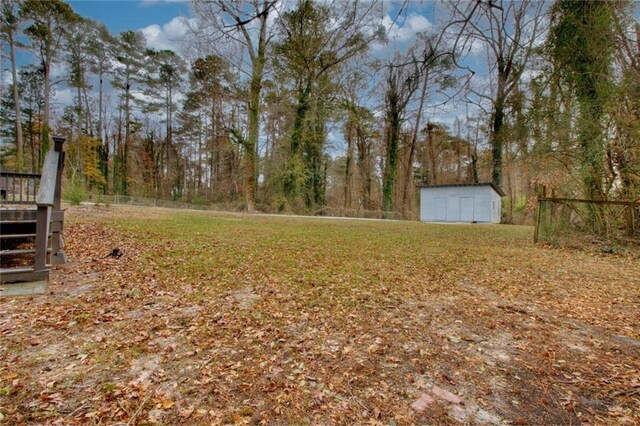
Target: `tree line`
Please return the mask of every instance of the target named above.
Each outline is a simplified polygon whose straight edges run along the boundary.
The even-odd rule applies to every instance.
[[[143,33],[129,30],[113,35],[103,23],[83,18],[62,0],[2,0],[0,27],[3,62],[9,62],[11,82],[2,86],[0,127],[2,168],[38,172],[53,133],[67,136],[67,187],[79,187],[96,194],[122,194],[205,203],[220,203],[236,209],[414,218],[417,213],[418,185],[491,181],[505,190],[505,221],[524,221],[529,200],[540,186],[557,195],[595,199],[637,199],[640,193],[640,27],[634,2],[570,0],[542,1],[451,1],[428,5],[432,19],[424,30],[411,35],[404,44],[393,40],[422,9],[406,0],[389,7],[383,2],[319,2],[311,0],[193,1],[180,51],[149,49]],[[57,88],[73,89],[74,99],[68,106],[55,103]]]

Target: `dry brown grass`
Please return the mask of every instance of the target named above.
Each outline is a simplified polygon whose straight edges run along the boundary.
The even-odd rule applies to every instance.
[[[42,423],[125,424],[403,424],[510,423],[514,424],[635,423],[640,422],[640,264],[631,257],[598,255],[571,250],[553,249],[531,245],[531,228],[506,226],[459,226],[247,216],[137,208],[70,209],[66,248],[71,262],[55,270],[50,296],[0,300],[0,410],[6,424]],[[421,413],[410,405],[435,385],[462,398],[460,405],[438,397]],[[116,246],[126,254],[121,259],[103,258]]]

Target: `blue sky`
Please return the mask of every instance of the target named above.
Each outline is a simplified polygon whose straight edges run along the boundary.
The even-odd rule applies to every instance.
[[[127,30],[142,31],[147,41],[147,46],[156,49],[169,49],[181,51],[183,47],[182,39],[187,35],[188,27],[182,17],[190,17],[190,1],[174,0],[67,0],[77,14],[104,23],[114,35]],[[433,0],[411,0],[407,8],[400,11],[401,0],[382,0],[380,13],[381,23],[387,27],[390,44],[386,45],[376,43],[371,46],[370,55],[377,59],[390,58],[396,46],[403,50],[415,40],[417,32],[434,30],[434,24],[443,12],[434,7],[437,3]],[[55,87],[54,107],[60,108],[73,103],[75,98],[75,91],[62,82]],[[65,63],[59,62],[54,65],[52,72],[54,79],[66,75]],[[439,120],[452,121],[455,115],[445,111],[433,109],[429,114],[439,116]],[[32,53],[21,51],[19,55],[19,62],[36,62]],[[6,64],[2,63],[2,81],[9,84],[10,76]],[[106,90],[112,101],[116,98],[107,84]],[[285,8],[294,5],[296,0],[285,0]],[[351,0],[335,0],[337,5],[341,1]]]
[[[186,32],[186,25],[180,18],[190,16],[189,1],[175,0],[67,0],[74,10],[81,16],[103,22],[113,34],[128,30],[141,30],[146,37],[148,46],[157,49],[166,49],[181,50],[181,40]],[[385,58],[391,56],[395,45],[404,49],[415,40],[416,32],[430,31],[438,17],[434,0],[413,0],[409,2],[409,7],[401,11],[399,6],[403,1],[385,0],[381,3],[384,10],[382,22],[389,30],[389,39],[396,41],[390,45],[375,44],[370,51],[370,56],[377,58]],[[61,103],[66,104],[73,102],[74,91],[60,87],[56,97]],[[337,134],[329,139],[341,139]]]
[[[142,31],[147,41],[147,46],[156,49],[171,49],[185,54],[182,41],[188,33],[188,25],[182,17],[190,17],[190,4],[187,0],[67,0],[74,10],[82,16],[104,23],[114,35],[126,30]],[[440,2],[433,0],[410,0],[407,4],[400,0],[380,0],[380,21],[387,29],[389,44],[374,43],[369,50],[369,56],[378,59],[391,58],[396,47],[403,51],[416,40],[416,32],[429,32],[438,26],[439,21],[446,18],[447,12]],[[461,105],[455,101],[440,107],[441,99],[436,95],[430,95],[426,112],[428,119],[451,124],[455,119],[466,115],[468,104]],[[480,49],[474,49],[468,57],[462,60],[463,64],[471,66],[475,71],[474,84],[487,85],[485,58],[479,44]],[[75,91],[62,84],[56,85],[54,105],[60,107],[74,103]],[[3,85],[11,81],[10,73],[4,60],[0,65],[0,81]],[[18,56],[18,63],[35,62],[34,54],[20,49]],[[52,72],[54,79],[66,74],[65,64],[59,62],[54,65]],[[369,101],[380,104],[381,98],[373,79],[371,83],[372,93],[378,94]],[[283,0],[285,8],[293,6],[296,0]],[[333,0],[337,4],[351,0]],[[640,13],[640,6],[635,9],[636,16]],[[408,6],[400,12],[400,5]],[[372,109],[377,104],[371,104]],[[108,93],[110,88],[107,84]]]
[[[85,17],[103,22],[112,32],[116,33],[126,30],[136,30],[154,24],[160,25],[168,22],[177,16],[187,16],[189,7],[187,2],[164,1],[102,0],[77,0],[68,2],[77,13]]]
[[[125,30],[135,30],[154,24],[160,25],[168,22],[177,16],[189,16],[189,0],[66,0],[76,12],[83,16],[103,22],[112,32],[116,33]],[[433,22],[434,0],[411,0],[407,11],[409,15],[419,13]],[[394,1],[389,1],[385,6],[391,17],[399,11]],[[405,20],[401,17],[398,21],[399,26],[403,25]]]

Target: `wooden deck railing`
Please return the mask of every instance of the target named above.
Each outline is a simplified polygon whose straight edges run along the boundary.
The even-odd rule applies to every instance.
[[[11,220],[26,222],[35,220],[35,246],[30,250],[2,250],[4,255],[18,255],[29,252],[35,254],[32,266],[6,269],[2,269],[2,282],[47,281],[51,264],[66,263],[66,256],[62,249],[62,235],[64,220],[64,213],[61,207],[61,187],[65,153],[63,149],[64,138],[54,137],[54,150],[47,153],[45,159],[41,175],[9,172],[2,172],[0,183],[4,191],[2,204],[8,206],[18,204],[26,204],[35,205],[35,209],[3,209],[5,222],[3,228],[11,229],[12,224]],[[28,196],[26,191],[13,190],[19,186],[31,188],[37,187],[37,192],[29,189]],[[33,234],[28,235],[15,235],[15,237],[29,237],[33,238]],[[13,184],[13,180],[18,182]]]
[[[20,173],[16,172],[0,171],[0,203],[5,204],[34,204],[38,190],[41,175],[34,173]]]
[[[38,211],[36,221],[36,267],[46,264],[47,244],[47,237],[51,232],[51,264],[61,264],[66,262],[66,256],[62,250],[61,236],[64,222],[64,213],[61,208],[61,187],[65,153],[63,149],[65,138],[54,137],[54,150],[48,152],[44,162],[40,185],[36,201]]]

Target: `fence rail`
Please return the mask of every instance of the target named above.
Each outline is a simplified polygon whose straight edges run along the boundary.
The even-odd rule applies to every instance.
[[[534,242],[544,241],[561,244],[567,241],[587,236],[595,237],[612,242],[640,244],[640,201],[622,200],[596,200],[540,197],[537,204],[534,237]]]

